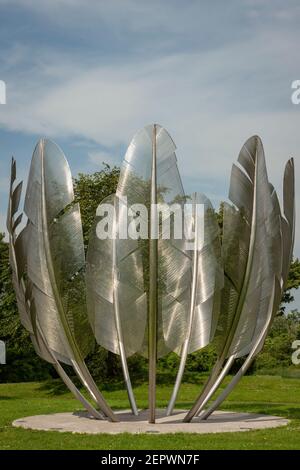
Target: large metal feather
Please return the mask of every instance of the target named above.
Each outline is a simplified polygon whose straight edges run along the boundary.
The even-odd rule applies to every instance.
[[[147,293],[149,289],[149,269],[148,240],[127,238],[122,240],[118,235],[116,246],[119,296],[121,324],[126,326],[122,334],[127,357],[139,351],[146,356],[148,355],[147,324]],[[184,329],[178,329],[178,324],[183,320],[179,314],[178,323],[174,318],[184,298],[184,290],[190,289],[190,278],[186,274],[190,269],[190,259],[180,247],[181,240],[166,240],[161,238],[158,242],[159,260],[159,324],[157,355],[161,356],[172,350],[178,349],[183,341]],[[152,148],[152,138],[153,126],[148,126],[136,134],[127,150],[122,167],[116,195],[113,203],[120,208],[117,215],[117,226],[124,225],[124,218],[127,217],[125,202],[130,210],[125,226],[135,226],[137,231],[140,223],[148,224],[147,216],[150,212]],[[99,240],[96,235],[97,219],[91,237],[88,255],[88,285],[97,295],[90,293],[90,301],[93,305],[91,309],[93,326],[98,341],[105,347],[115,353],[119,353],[118,335],[113,312],[113,272],[112,263],[113,243],[108,240]],[[182,205],[184,201],[184,195],[176,163],[174,143],[163,128],[157,126],[156,146],[157,150],[157,192],[158,202],[169,204],[175,201]],[[138,204],[142,204],[147,208],[148,213],[139,212]],[[110,202],[106,199],[103,203]],[[177,331],[175,335],[174,327]]]
[[[286,164],[285,169],[283,183],[283,211],[284,217],[282,217],[282,227],[283,249],[283,257],[282,276],[283,288],[285,287],[287,280],[293,253],[295,233],[295,188],[294,165],[294,161],[292,157]]]
[[[265,220],[268,233],[273,235],[269,238],[266,238],[266,243],[269,242],[269,252],[272,254],[269,256],[270,270],[274,273],[276,280],[276,284],[280,286],[280,294],[275,294],[279,291],[277,287],[274,297],[274,303],[273,307],[274,315],[270,318],[261,312],[258,319],[254,336],[251,345],[240,352],[240,356],[246,355],[256,342],[260,331],[267,325],[266,335],[268,333],[275,315],[278,311],[280,302],[287,280],[293,253],[295,228],[295,199],[294,162],[292,158],[286,163],[283,181],[283,215],[281,215],[280,205],[274,188],[270,184],[270,191],[273,208],[272,216]],[[256,356],[263,347],[264,342],[263,340],[256,349]],[[271,226],[273,222],[273,231]]]
[[[27,271],[28,277],[33,284],[32,291],[39,317],[39,322],[51,349],[70,360],[73,358],[66,346],[65,335],[61,326],[62,321],[74,338],[83,358],[93,348],[93,339],[87,319],[83,284],[76,280],[82,278],[85,261],[80,214],[78,205],[73,205],[73,192],[71,175],[66,161],[62,153],[55,144],[49,141],[41,141],[34,151],[25,199],[25,212],[28,218],[28,223],[23,232],[23,242],[27,250]],[[74,311],[70,305],[74,298],[79,310]]]
[[[174,143],[165,129],[155,124],[156,178],[156,203],[160,204],[161,214],[160,234],[157,238],[158,272],[157,286],[158,284],[158,308],[157,357],[163,356],[171,350],[179,351],[184,339],[187,318],[186,311],[187,301],[189,297],[191,277],[191,258],[185,250],[185,239],[175,239],[172,229],[175,217],[182,217],[185,197],[177,166]],[[151,181],[153,157],[154,125],[146,127],[136,134],[129,147],[122,168],[117,193],[120,199],[127,197],[128,206],[138,203],[145,205],[148,210],[149,220],[151,213]],[[144,291],[149,292],[149,270],[148,241],[142,241],[138,242],[142,254],[144,278]],[[141,351],[146,357],[148,353],[148,337],[144,331],[144,343]],[[170,235],[164,231],[171,227]],[[123,253],[125,258],[128,253]]]
[[[98,208],[95,222],[90,234],[87,258],[87,271],[86,276],[88,309],[90,320],[97,342],[110,351],[121,356],[121,362],[125,381],[133,413],[137,416],[138,412],[132,388],[126,358],[140,350],[143,342],[146,325],[146,314],[147,302],[144,290],[142,261],[137,241],[131,241],[119,239],[119,225],[124,219],[127,225],[121,203],[116,195],[111,195],[103,200]],[[113,211],[111,220],[112,232],[107,238],[101,238],[98,231],[99,224],[104,223],[107,216],[102,217],[107,207]],[[124,254],[128,249],[129,242],[131,251],[129,255],[123,258]]]
[[[83,396],[75,386],[59,363],[53,352],[48,347],[39,326],[36,316],[36,311],[32,294],[32,286],[28,278],[24,277],[26,262],[25,264],[26,255],[22,250],[24,244],[19,242],[23,235],[17,236],[16,231],[22,219],[22,213],[16,217],[19,207],[22,185],[21,183],[14,188],[16,177],[16,162],[12,158],[11,171],[11,177],[7,218],[7,225],[9,236],[9,241],[10,263],[12,271],[12,278],[21,322],[29,334],[35,350],[38,355],[44,360],[52,364],[63,381],[69,389],[74,395],[93,416],[98,419],[103,418],[100,414]]]
[[[87,271],[86,275],[88,308],[91,323],[97,342],[108,350],[116,354],[121,354],[121,348],[124,347],[125,357],[129,357],[141,349],[144,338],[146,323],[146,295],[144,291],[143,272],[142,260],[137,240],[120,240],[118,227],[125,215],[120,207],[121,202],[116,195],[111,195],[103,200],[97,210],[98,214],[108,205],[115,210],[113,222],[114,228],[114,236],[102,240],[97,234],[97,227],[105,218],[97,215],[90,234],[87,258]]]
[[[261,314],[258,319],[255,332],[254,337],[249,347],[240,352],[240,356],[248,354],[248,355],[240,369],[216,400],[201,416],[202,419],[207,419],[210,415],[227,397],[243,376],[247,371],[255,358],[259,353],[263,347],[265,340],[270,329],[274,318],[278,311],[283,292],[287,279],[293,251],[295,223],[294,178],[294,163],[292,158],[287,163],[285,169],[283,185],[283,208],[284,216],[280,216],[281,236],[277,233],[276,239],[273,237],[273,247],[278,259],[273,267],[275,273],[273,291],[266,315]],[[280,212],[278,200],[275,192],[272,186],[270,185],[271,196],[274,203],[276,218]],[[278,263],[281,262],[280,279],[278,276]]]
[[[203,224],[203,240],[200,246],[195,246],[193,253],[193,260],[195,267],[193,274],[193,278],[195,278],[195,295],[194,302],[191,301],[191,309],[194,308],[193,319],[190,320],[192,325],[189,338],[188,354],[196,351],[208,345],[214,337],[220,311],[220,295],[224,284],[221,254],[220,233],[215,212],[211,203],[207,197],[199,193],[196,197],[196,204],[203,206],[203,215],[197,223]]]
[[[83,359],[93,346],[93,338],[86,312],[84,272],[85,262],[81,221],[79,207],[73,203],[74,197],[71,173],[66,160],[61,150],[52,142],[42,139],[38,144],[33,155],[25,200],[25,212],[28,218],[28,223],[21,235],[26,255],[26,275],[32,286],[31,293],[40,327],[49,348],[61,362],[72,364],[76,372],[87,389],[104,413],[112,420],[116,419],[114,415],[102,396],[89,373]]]
[[[240,188],[241,181],[240,176],[232,179],[230,193],[230,197],[240,211],[243,211],[252,195],[253,203],[251,217],[247,217],[247,213],[245,209],[245,222],[251,229],[247,262],[243,284],[240,291],[236,311],[236,315],[240,317],[227,355],[233,354],[237,357],[247,354],[251,348],[252,344],[265,321],[268,314],[268,308],[272,294],[274,276],[279,282],[281,277],[282,254],[281,245],[281,217],[280,208],[276,193],[268,180],[263,147],[261,141],[258,137],[252,137],[245,144],[239,156],[239,162],[242,166],[251,183],[252,188]],[[231,279],[235,269],[231,269],[228,273]],[[249,197],[247,201],[247,192]]]
[[[156,236],[150,233],[154,226],[153,222],[157,216],[155,204],[161,204],[164,222],[160,227],[163,233],[165,227],[174,223],[174,213],[165,209],[176,203],[177,212],[183,217],[183,206],[185,198],[176,162],[175,145],[165,129],[157,125],[150,125],[136,134],[128,148],[122,165],[118,187],[114,201],[121,205],[117,218],[117,227],[124,227],[124,217],[126,230],[136,231],[136,237],[119,234],[115,250],[112,243],[107,240],[100,242],[96,238],[93,230],[89,250],[88,283],[92,283],[89,299],[92,314],[92,322],[98,341],[106,348],[116,353],[120,351],[120,334],[116,322],[116,305],[118,300],[118,307],[122,339],[127,356],[139,352],[149,358],[151,374],[151,398],[154,394],[155,360],[172,350],[179,351],[183,341],[187,323],[187,308],[190,295],[191,260],[184,248],[184,240],[175,240],[174,236]],[[115,251],[118,282],[114,282],[112,258]],[[146,226],[146,236],[140,236],[138,232],[141,225]],[[128,220],[125,206],[129,208]],[[114,290],[118,296],[113,296]]]
[[[220,322],[217,328],[217,343],[219,347],[219,357],[210,377],[192,409],[187,415],[186,420],[190,420],[205,404],[226,358],[236,357],[247,352],[255,335],[256,327],[259,321],[267,314],[273,290],[274,276],[280,277],[281,256],[276,252],[277,240],[281,240],[280,215],[278,202],[268,181],[263,148],[261,140],[255,135],[247,141],[240,152],[238,160],[242,168],[234,165],[232,169],[229,198],[237,208],[225,205],[224,210],[223,237],[223,253],[225,277],[225,282],[222,298]]]
[[[194,248],[191,253],[192,263],[192,280],[191,295],[188,307],[189,311],[189,315],[185,337],[180,353],[181,357],[180,363],[172,395],[167,410],[167,416],[172,413],[183,375],[188,354],[198,350],[204,347],[210,343],[214,336],[219,316],[220,306],[221,290],[223,286],[223,272],[221,254],[220,234],[216,216],[210,201],[203,194],[195,194],[193,198],[193,212]],[[198,211],[201,206],[203,211]]]
[[[268,232],[271,233],[270,222],[274,224],[271,238],[266,239],[270,244],[269,249],[272,254],[269,258],[271,264],[270,269],[274,272],[276,286],[275,290],[271,316],[261,313],[258,319],[254,336],[252,342],[249,347],[240,352],[240,356],[246,355],[254,346],[261,331],[265,328],[266,332],[262,340],[255,350],[255,357],[261,350],[264,344],[264,341],[272,325],[274,317],[278,311],[284,288],[285,288],[292,259],[294,245],[295,223],[295,191],[294,162],[292,158],[286,163],[283,181],[283,216],[281,213],[279,202],[274,188],[270,184],[270,190],[273,207],[273,217],[266,220]]]

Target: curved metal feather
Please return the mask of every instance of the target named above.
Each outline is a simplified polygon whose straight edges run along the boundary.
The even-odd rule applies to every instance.
[[[36,353],[44,360],[52,364],[65,384],[73,394],[94,417],[98,419],[102,419],[101,414],[93,407],[90,404],[77,389],[46,344],[36,318],[34,303],[33,299],[29,299],[29,281],[24,279],[23,275],[25,268],[24,259],[25,261],[25,253],[19,251],[21,247],[20,243],[16,234],[16,230],[22,219],[22,213],[18,217],[14,217],[18,211],[19,207],[21,193],[22,183],[14,188],[14,184],[16,179],[16,162],[12,158],[11,171],[11,177],[7,218],[7,225],[9,236],[9,242],[10,262],[12,270],[12,278],[21,322],[30,335]]]
[[[122,262],[119,267],[119,275],[129,287],[134,286],[136,293],[133,297],[133,304],[144,299],[140,306],[139,319],[135,324],[133,329],[126,327],[123,332],[124,344],[139,343],[139,348],[134,349],[145,356],[149,356],[149,379],[150,421],[155,422],[155,360],[173,350],[178,352],[183,342],[187,321],[187,307],[190,294],[191,260],[184,248],[184,240],[175,240],[174,236],[164,236],[165,227],[174,224],[174,203],[178,212],[184,213],[177,208],[186,202],[176,162],[175,145],[165,129],[158,125],[150,125],[138,132],[128,147],[122,167],[116,195],[119,201],[127,204],[130,212],[127,228],[132,224],[146,224],[150,237],[137,237],[137,240],[128,239],[126,244],[123,240],[118,240]],[[136,290],[137,265],[136,258],[142,260],[142,271],[140,275],[143,280],[143,293]],[[160,224],[161,236],[157,233],[160,208],[165,225]],[[106,339],[112,344],[116,344],[116,333],[114,332],[111,339]],[[130,310],[124,313],[120,310],[121,319],[131,314]],[[146,215],[140,205],[146,208]],[[127,295],[132,293],[130,288]],[[146,321],[148,317],[148,328]]]
[[[220,296],[223,285],[223,273],[221,257],[221,249],[219,229],[215,213],[210,201],[202,194],[194,194],[193,199],[194,249],[192,255],[193,272],[192,275],[192,285],[189,312],[188,327],[183,345],[181,351],[181,359],[172,395],[167,410],[167,416],[172,413],[181,382],[185,367],[188,354],[198,350],[204,347],[210,343],[214,336],[220,309]],[[203,208],[203,213],[201,218],[198,210],[199,206]],[[201,227],[203,231],[202,238],[200,234]]]
[[[210,408],[200,416],[204,420],[220,405],[239,381],[261,349],[276,313],[287,278],[292,257],[295,232],[294,181],[294,159],[287,161],[284,177],[283,204],[284,213],[282,217],[276,192],[268,180],[262,143],[257,136],[250,138],[243,147],[238,158],[240,167],[233,164],[229,196],[234,206],[224,205],[222,256],[224,261],[225,279],[223,291],[218,228],[210,202],[200,195],[197,201],[204,204],[205,229],[203,246],[199,249],[196,223],[195,252],[189,253],[184,236],[178,239],[175,235],[176,216],[184,214],[183,205],[186,200],[177,167],[174,142],[162,127],[155,124],[142,129],[132,140],[125,157],[116,194],[104,201],[114,206],[114,237],[102,241],[97,236],[98,217],[91,235],[87,264],[88,313],[97,341],[111,351],[121,355],[123,371],[133,412],[137,414],[126,358],[137,352],[149,357],[149,421],[155,423],[156,360],[171,350],[182,355],[176,382],[167,413],[171,413],[181,381],[188,353],[204,347],[215,336],[218,358],[204,389],[183,421],[190,421],[205,405],[220,385],[236,358],[247,356],[241,368]],[[75,204],[70,170],[61,150],[53,142],[41,140],[34,151],[26,194],[25,209],[28,219],[27,225],[17,237],[16,233],[23,215],[17,216],[23,183],[16,185],[16,162],[12,160],[10,192],[7,223],[10,239],[10,257],[17,300],[21,321],[29,333],[37,354],[52,364],[76,398],[97,418],[102,417],[80,393],[66,374],[59,362],[71,364],[85,387],[107,417],[113,421],[117,419],[99,391],[88,371],[83,359],[93,347],[93,339],[87,319],[85,295],[85,260],[79,207]],[[139,235],[141,226],[146,223],[150,238]],[[129,229],[137,235],[128,239]],[[148,209],[146,216],[140,204]],[[219,316],[220,300],[222,308]]]
[[[119,233],[118,220],[122,221],[122,208],[120,214],[118,197],[111,195],[103,200],[98,208],[97,213],[104,213],[107,205],[113,210],[112,219],[112,237],[100,238],[97,232],[98,225],[103,221],[103,217],[97,215],[90,236],[87,257],[87,268],[86,277],[88,310],[90,320],[94,334],[98,343],[112,352],[120,355],[124,377],[133,414],[138,415],[137,408],[133,392],[126,358],[139,350],[143,340],[144,334],[143,330],[146,325],[146,318],[140,315],[141,309],[146,310],[146,296],[143,290],[142,269],[141,259],[139,255],[137,243],[135,248],[127,259],[123,260],[122,240],[116,241]],[[125,330],[133,331],[143,319],[145,324],[139,330],[141,335],[126,335]],[[130,272],[131,284],[127,281]]]
[[[221,339],[219,343],[219,357],[203,390],[190,411],[184,419],[189,422],[195,414],[203,408],[211,395],[210,391],[221,370],[226,358],[236,357],[251,344],[255,331],[258,319],[265,315],[272,295],[273,280],[280,263],[276,258],[279,254],[272,250],[274,238],[276,243],[278,232],[280,237],[280,221],[275,206],[268,180],[263,149],[261,140],[256,135],[247,141],[241,151],[238,159],[243,171],[234,164],[232,170],[229,197],[238,209],[225,206],[224,211],[223,242],[223,249],[225,280],[224,289],[222,297],[222,311],[216,335]]]
[[[249,353],[243,364],[238,372],[213,404],[201,416],[202,419],[207,419],[210,414],[223,402],[242,377],[246,372],[263,347],[265,339],[272,325],[273,320],[278,310],[282,295],[287,279],[293,251],[295,226],[295,216],[294,163],[292,158],[287,163],[285,168],[283,186],[283,203],[284,217],[280,216],[281,222],[281,236],[277,233],[277,237],[273,239],[273,246],[279,262],[281,261],[281,276],[279,277],[277,271],[274,281],[274,291],[268,311],[267,317],[262,316],[257,323],[256,332],[249,351],[245,350],[240,355]],[[277,209],[277,214],[280,213],[279,205],[274,188],[270,188],[274,204]]]
[[[87,270],[86,275],[88,310],[91,325],[98,343],[108,350],[119,355],[122,342],[125,357],[129,357],[141,349],[144,337],[146,325],[146,295],[144,291],[142,260],[137,240],[119,239],[119,224],[122,224],[125,217],[122,207],[122,203],[116,195],[111,195],[103,200],[98,207],[97,213],[103,213],[108,204],[114,211],[114,235],[105,239],[98,237],[97,232],[98,225],[107,218],[97,214],[90,234],[87,256]],[[116,310],[120,311],[120,324],[118,328],[118,315]]]
[[[286,163],[283,182],[283,211],[284,217],[282,217],[282,227],[283,249],[283,257],[282,276],[283,288],[285,287],[287,280],[293,253],[295,234],[295,186],[294,163],[293,157]]]
[[[120,178],[116,194],[120,201],[127,201],[127,206],[132,209],[133,215],[129,215],[128,226],[138,218],[134,212],[139,213],[138,203],[144,205],[147,209],[146,217],[142,212],[139,216],[139,220],[148,224],[148,214],[150,220],[151,206],[151,188],[156,182],[156,198],[157,204],[164,204],[163,208],[170,207],[169,215],[161,209],[166,228],[172,224],[172,220],[175,216],[172,212],[172,205],[177,204],[181,210],[185,201],[185,197],[177,166],[174,143],[168,133],[160,125],[155,125],[156,133],[155,145],[156,155],[156,181],[151,185],[153,156],[154,126],[150,125],[138,132],[134,137],[127,150],[121,170]],[[157,236],[158,248],[158,321],[157,344],[157,357],[161,357],[173,350],[179,351],[184,338],[186,319],[183,314],[185,309],[182,305],[185,296],[189,298],[191,275],[191,260],[185,249],[185,240],[177,240],[172,236],[163,238],[164,226],[160,225],[161,235]],[[134,240],[128,239],[123,249],[123,256],[124,262],[138,246],[142,256],[144,285],[144,291],[149,294],[149,240]],[[141,318],[140,322],[144,339],[140,351],[146,358],[148,354],[148,338],[147,331],[144,331],[144,323]],[[130,276],[135,277],[135,269],[127,271],[126,281],[135,286],[136,280],[131,281]],[[128,332],[129,335],[139,335],[139,325],[136,330]],[[145,307],[144,314],[147,319],[147,311]],[[119,273],[122,277],[122,268]]]
[[[69,167],[61,150],[53,143],[47,140],[41,140],[38,144],[33,155],[25,200],[25,212],[28,218],[28,222],[23,234],[26,248],[27,277],[32,284],[32,296],[40,326],[48,346],[62,362],[71,364],[85,387],[104,413],[110,420],[115,421],[115,416],[95,384],[82,358],[90,351],[93,344],[93,339],[86,313],[84,271],[85,260],[79,207],[73,203],[74,199],[72,179]]]

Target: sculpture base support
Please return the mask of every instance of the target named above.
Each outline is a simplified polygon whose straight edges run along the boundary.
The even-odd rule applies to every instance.
[[[188,410],[175,410],[173,415],[167,417],[164,410],[158,409],[156,412],[157,419],[155,424],[148,424],[148,418],[149,414],[148,410],[144,410],[140,411],[139,416],[135,416],[128,410],[115,412],[120,421],[116,423],[97,420],[88,415],[86,411],[80,411],[72,413],[60,413],[27,417],[16,420],[12,423],[14,427],[37,430],[67,432],[85,434],[100,434],[105,433],[111,434],[128,433],[135,434],[144,433],[148,434],[189,433],[196,433],[203,434],[208,433],[237,432],[264,429],[287,425],[289,420],[275,416],[221,411],[217,411],[206,421],[202,421],[197,417],[190,423],[183,423],[182,421]]]

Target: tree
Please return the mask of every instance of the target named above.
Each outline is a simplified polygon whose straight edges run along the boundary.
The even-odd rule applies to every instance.
[[[294,298],[291,292],[292,289],[298,289],[300,284],[300,262],[298,258],[297,258],[292,261],[289,273],[288,281],[283,294],[282,300],[282,304],[284,304],[289,303],[294,301]],[[284,306],[283,309],[284,311]]]
[[[263,370],[266,372],[273,370],[285,368],[293,368],[291,359],[292,351],[292,343],[296,340],[300,340],[300,312],[294,310],[286,315],[278,315],[275,319],[262,351],[255,361],[254,370]]]
[[[82,219],[85,248],[87,248],[89,236],[89,233],[94,221],[96,211],[98,206],[102,200],[115,192],[117,187],[120,172],[119,168],[115,166],[112,168],[108,165],[104,163],[104,168],[100,172],[96,172],[92,174],[84,174],[80,173],[73,181],[74,185],[75,201],[79,203],[81,212]]]

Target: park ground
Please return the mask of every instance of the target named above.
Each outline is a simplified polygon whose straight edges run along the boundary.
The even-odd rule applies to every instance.
[[[246,376],[220,409],[226,410],[269,414],[285,417],[291,420],[289,425],[274,429],[234,433],[198,434],[138,435],[121,434],[117,435],[85,435],[68,433],[35,431],[12,427],[12,421],[26,416],[59,412],[76,411],[80,406],[70,393],[63,389],[59,381],[10,384],[0,384],[0,450],[27,449],[70,449],[117,450],[131,449],[162,450],[242,449],[300,449],[300,379],[271,376]],[[190,408],[200,389],[202,384],[182,384],[177,404],[179,408]],[[125,390],[103,391],[112,407],[119,409],[129,408]],[[172,390],[171,386],[158,386],[157,395],[157,407],[165,407]],[[147,407],[147,385],[134,388],[139,408]]]

